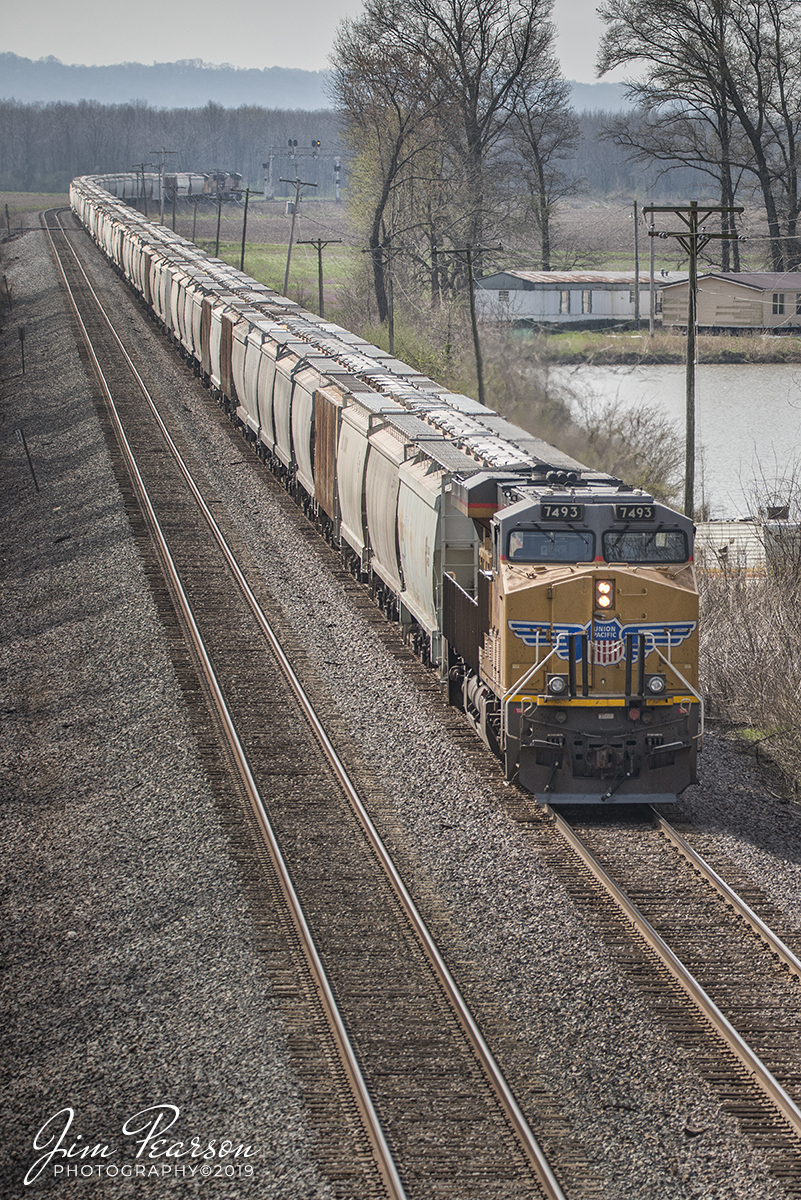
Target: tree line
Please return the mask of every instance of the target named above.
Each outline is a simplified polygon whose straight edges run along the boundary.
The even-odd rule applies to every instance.
[[[211,103],[200,108],[158,109],[141,102],[112,105],[93,101],[36,103],[0,100],[0,191],[64,193],[74,177],[91,173],[116,173],[130,170],[134,163],[155,162],[154,153],[162,147],[178,152],[166,158],[168,169],[207,171],[219,167],[242,174],[247,185],[259,190],[265,174],[263,166],[272,147],[283,148],[290,138],[305,149],[320,140],[321,152],[343,158],[343,199],[347,197],[351,152],[342,134],[340,115],[330,109],[311,111],[244,107],[229,109]],[[647,173],[630,162],[625,150],[599,142],[600,131],[612,123],[615,114],[600,110],[576,113],[580,137],[571,155],[563,161],[564,174],[577,182],[578,192],[599,195],[673,196],[704,185],[704,179],[688,168],[680,169],[674,178],[659,181],[653,171],[653,190]],[[284,173],[283,166],[275,165],[274,177]]]
[[[315,140],[331,153],[342,153],[338,115],[329,109],[314,111],[268,109],[251,105],[232,109],[211,102],[199,108],[155,108],[142,101],[118,104],[83,101],[76,103],[30,103],[0,100],[0,187],[5,191],[65,192],[76,175],[129,172],[134,164],[157,163],[156,151],[167,149],[166,169],[203,172],[218,169],[240,172],[250,186],[261,187],[265,173],[263,167],[272,147],[286,147],[290,140],[309,150]]]
[[[343,117],[343,135],[350,149],[351,180],[363,233],[372,254],[374,285],[379,314],[387,315],[389,290],[397,277],[436,301],[462,279],[467,248],[480,269],[482,247],[506,238],[536,249],[530,264],[551,269],[553,215],[566,198],[606,175],[606,190],[627,179],[634,194],[658,201],[661,190],[683,187],[728,209],[747,201],[765,215],[773,268],[779,272],[801,265],[798,141],[801,118],[801,4],[796,0],[607,0],[598,11],[606,27],[599,49],[598,72],[629,65],[636,74],[627,89],[632,111],[607,117],[573,112],[556,53],[551,0],[366,0],[360,17],[340,23],[333,54],[333,91]],[[723,268],[739,270],[738,231],[733,213],[722,214]],[[647,168],[642,178],[632,181],[631,168]]]

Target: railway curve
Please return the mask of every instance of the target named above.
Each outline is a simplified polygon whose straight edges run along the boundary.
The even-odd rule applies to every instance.
[[[457,1195],[538,1195],[564,1200],[564,1194],[399,876],[264,612],[171,438],[142,377],[113,331],[111,345],[90,353],[110,403],[119,395],[126,457],[179,606],[235,765],[260,825],[271,840],[270,855],[282,875],[284,895],[292,891],[289,874],[300,880],[315,935],[306,934],[315,960],[314,939],[322,945],[316,969],[317,988],[326,995],[340,1051],[349,1044],[345,1024],[356,1032],[358,1051],[351,1054],[346,1069],[368,1130],[388,1196],[424,1195],[434,1169],[438,1187]],[[366,869],[353,845],[354,830],[333,805],[308,743],[283,742],[284,764],[276,770],[276,747],[299,729],[298,717],[291,718],[282,739],[276,710],[290,704],[275,677],[253,651],[260,637],[268,642],[287,681],[371,844]],[[377,857],[402,905],[383,900],[373,908],[377,884],[360,880]],[[361,1089],[361,1062],[371,1090],[381,1095],[375,1106],[392,1114],[390,1139],[402,1168],[396,1169],[367,1087]],[[250,696],[271,696],[270,737],[256,731]],[[112,330],[108,315],[96,310],[94,317],[80,320],[90,346]],[[423,984],[410,939],[400,926],[411,926],[425,950],[431,982]],[[416,1086],[434,1049],[437,1070],[435,1101]],[[305,845],[287,870],[270,826],[274,820],[283,843]],[[431,1104],[439,1116],[421,1136],[419,1111]],[[403,1025],[400,1031],[380,1027],[382,1009]],[[262,804],[255,776],[267,781],[269,800]],[[441,1033],[455,1012],[462,1033]],[[289,786],[281,803],[277,775],[285,773]],[[382,964],[387,981],[360,964]],[[322,797],[332,809],[321,830]],[[386,1060],[386,1045],[395,1044],[396,1065]],[[241,609],[232,598],[230,581],[246,603]],[[472,1156],[464,1142],[465,1122],[471,1129]],[[337,1015],[332,993],[336,992],[347,1017]],[[307,922],[298,908],[291,918],[298,928]],[[192,499],[183,502],[179,478],[187,485]],[[522,1162],[515,1165],[515,1143],[523,1147]],[[370,1054],[378,1054],[381,1066],[369,1068]],[[405,910],[400,922],[389,913],[400,906]],[[212,541],[224,558],[216,567]],[[392,945],[393,961],[386,963],[386,942]],[[306,844],[326,851],[308,856]],[[92,285],[79,267],[83,289]],[[366,1010],[357,1006],[371,993]],[[297,819],[304,803],[311,811]],[[226,614],[221,637],[219,614]],[[285,761],[297,754],[298,766]]]
[[[734,1179],[748,1161],[748,1147],[738,1142],[729,1142],[732,1133],[727,1131],[727,1122],[722,1123],[721,1132],[715,1134],[717,1123],[710,1123],[710,1115],[696,1097],[692,1079],[683,1078],[681,1063],[673,1063],[667,1068],[670,1075],[677,1069],[676,1081],[681,1080],[681,1093],[673,1093],[670,1121],[665,1121],[660,1111],[661,1096],[669,1096],[669,1077],[665,1074],[657,1087],[656,1096],[645,1093],[645,1100],[633,1098],[642,1095],[635,1084],[630,1098],[628,1093],[627,1074],[620,1074],[619,1065],[625,1063],[625,1056],[613,1058],[603,1052],[603,1033],[596,1021],[588,1020],[592,1015],[585,1001],[589,991],[598,987],[597,966],[591,966],[592,954],[586,971],[566,976],[572,983],[561,992],[570,992],[570,1003],[565,1003],[566,997],[559,1001],[560,987],[552,970],[539,971],[529,953],[520,955],[519,965],[512,944],[508,944],[506,952],[511,963],[507,970],[499,964],[500,970],[486,973],[486,966],[481,965],[481,970],[495,987],[490,986],[485,1004],[483,990],[473,994],[476,1009],[492,1020],[493,1010],[504,998],[504,991],[514,987],[514,1003],[519,1004],[520,1019],[516,1027],[510,1026],[511,1040],[518,1038],[524,1030],[532,1046],[537,1045],[537,1062],[548,1063],[551,1069],[554,1065],[553,1046],[558,1035],[555,1031],[562,1026],[562,1033],[567,1033],[566,1053],[563,1061],[573,1075],[569,1054],[584,1054],[576,1078],[582,1082],[582,1090],[588,1099],[576,1121],[577,1107],[573,1097],[572,1110],[576,1127],[584,1132],[587,1128],[601,1129],[603,1122],[603,1149],[599,1137],[596,1143],[598,1152],[595,1162],[600,1162],[605,1156],[607,1177],[604,1195],[622,1194],[632,1195],[631,1188],[636,1192],[643,1178],[638,1173],[640,1163],[653,1165],[661,1158],[666,1166],[673,1155],[681,1173],[672,1177],[673,1171],[663,1173],[661,1186],[643,1187],[642,1194],[655,1194],[670,1195],[681,1194],[681,1178],[710,1181],[710,1177],[707,1173],[713,1155],[719,1150],[727,1163],[735,1168],[732,1186],[736,1186]],[[440,798],[445,795],[443,769],[451,769],[453,750],[443,746],[444,756],[439,764],[440,770],[433,775],[434,795],[429,807],[434,817],[434,828],[438,817],[441,822],[441,847],[445,872],[450,858],[451,869],[458,871],[451,877],[454,883],[460,881],[455,893],[446,886],[441,896],[449,896],[458,892],[464,894],[463,880],[469,881],[468,887],[478,887],[478,869],[487,874],[492,871],[492,855],[482,851],[477,853],[475,867],[471,870],[469,861],[474,853],[470,844],[474,827],[482,830],[479,841],[486,845],[505,845],[505,854],[510,854],[506,867],[507,878],[494,877],[494,895],[499,897],[498,916],[501,926],[513,920],[520,932],[520,951],[531,940],[540,950],[545,949],[556,956],[549,963],[559,973],[562,959],[567,960],[567,929],[573,927],[561,918],[566,916],[565,899],[559,896],[560,888],[556,887],[554,897],[541,893],[537,895],[536,907],[545,923],[538,929],[529,922],[529,914],[523,911],[514,916],[518,905],[516,895],[523,880],[537,881],[540,874],[536,865],[536,852],[532,862],[533,870],[520,873],[513,844],[537,846],[541,830],[540,823],[531,815],[529,803],[511,787],[505,788],[496,780],[494,785],[489,783],[490,774],[483,769],[486,763],[480,744],[474,743],[455,712],[450,710],[444,715],[438,702],[438,688],[428,674],[419,667],[408,653],[403,653],[390,626],[386,626],[364,590],[343,571],[337,572],[336,567],[331,573],[342,585],[343,592],[347,594],[347,604],[359,612],[359,623],[367,625],[375,640],[392,653],[400,673],[420,690],[418,705],[421,714],[425,712],[436,713],[447,728],[447,739],[459,744],[459,754],[468,757],[475,771],[475,785],[478,792],[471,792],[470,821],[465,823],[466,809],[463,815],[459,815],[465,806],[448,803],[445,809]],[[214,458],[225,467],[225,471],[210,477],[216,480],[217,498],[228,498],[225,503],[215,504],[215,511],[227,509],[235,519],[227,521],[234,535],[247,527],[239,521],[237,506],[242,505],[242,516],[247,510],[253,511],[255,490],[261,487],[270,487],[269,480],[257,479],[260,473],[258,468],[245,467],[236,448],[240,444],[237,436],[225,437],[225,431],[229,430],[228,422],[215,420],[215,409],[209,413],[192,415],[188,410],[203,407],[205,398],[199,389],[195,389],[198,398],[192,395],[192,386],[188,379],[183,383],[183,375],[176,358],[174,371],[169,364],[168,348],[164,346],[158,371],[163,374],[183,411],[183,427],[212,423],[218,428],[206,459]],[[336,672],[338,678],[357,677],[354,671],[346,672],[339,666],[337,648],[327,648],[320,657],[318,646],[324,646],[325,639],[315,632],[307,638],[303,632],[301,622],[301,632],[295,632],[294,645],[296,656],[310,676],[319,669],[319,661],[325,661],[331,672]],[[473,822],[472,815],[477,802],[478,812],[488,796],[493,796],[492,803],[498,802],[498,814],[508,813],[514,823],[513,838],[503,833],[498,837],[505,821]],[[344,615],[333,600],[330,589],[320,589],[320,595],[310,593],[307,606],[309,620],[325,611],[324,606],[331,606],[331,619],[341,623]],[[314,557],[333,557],[320,554],[309,528],[304,533],[302,523],[299,529],[296,551],[305,562],[312,557],[309,553],[314,545]],[[396,790],[387,789],[387,799],[392,798],[391,804],[383,802],[378,792],[381,782],[380,770],[375,769],[375,786],[371,793],[372,808],[383,808],[383,823],[392,806],[397,803]],[[125,312],[134,312],[133,325],[144,325],[140,312],[138,317],[130,298],[126,299],[121,291],[118,302],[114,302],[126,324],[131,324]],[[258,535],[257,541],[249,537],[245,550],[258,544],[259,539],[266,541],[267,546],[272,547],[269,523],[250,524]],[[631,1016],[631,1007],[627,1004],[625,995],[615,997],[621,1034],[626,1013],[626,1025]],[[650,1055],[656,1054],[655,1062],[661,1061],[660,1046],[654,1046],[648,1038],[648,1031],[633,1033],[639,1042],[645,1036],[642,1044],[651,1046]],[[580,1049],[577,1036],[579,1025],[584,1032],[584,1039],[597,1038],[595,1049]],[[754,1186],[744,1188],[737,1194],[762,1195],[764,1190],[759,1176],[759,1187],[754,1179]],[[638,1152],[632,1156],[629,1149],[633,1144],[631,1137],[632,1129],[644,1134],[642,1141],[638,1141]],[[466,857],[457,867],[453,852],[459,843],[464,841]],[[247,839],[243,839],[238,855],[243,864],[250,853]],[[682,1134],[681,1115],[686,1110],[693,1115],[687,1118],[690,1133]],[[427,908],[429,914],[441,903],[434,889]],[[42,444],[33,439],[30,445],[38,468],[37,451],[41,453]],[[404,852],[403,838],[400,829],[394,841],[395,847]],[[420,734],[420,726],[415,720],[409,727],[413,739]],[[471,958],[471,946],[465,946],[463,954],[456,955],[466,961]],[[735,1158],[725,1157],[728,1146],[737,1144]],[[656,1135],[660,1142],[657,1153],[648,1153]],[[282,492],[272,493],[278,504],[282,504]],[[313,573],[307,577],[315,581],[313,592],[317,593],[317,576]],[[415,889],[419,899],[421,878],[417,879]],[[415,745],[410,743],[410,758],[415,757]],[[289,570],[289,577],[292,581],[298,573]],[[579,936],[577,946],[579,957],[582,940]],[[414,863],[406,853],[414,876]],[[384,665],[380,670],[392,672],[392,668]],[[561,936],[562,940],[561,950],[555,950]],[[603,1062],[604,1076],[597,1076]],[[603,1077],[604,1081],[601,1090],[596,1086]],[[537,1010],[542,1002],[543,1012],[538,1015]],[[569,1195],[581,1194],[572,1188]],[[353,706],[349,706],[348,713],[355,713]],[[435,877],[446,878],[440,871]],[[269,581],[270,575],[268,570],[264,577]],[[553,1017],[553,1029],[548,1029]],[[35,343],[31,342],[31,348],[34,353]],[[405,804],[406,811],[411,811],[410,806]],[[710,1144],[713,1135],[718,1139]],[[674,1142],[674,1128],[678,1138]],[[701,1154],[693,1154],[700,1147]],[[535,986],[531,985],[531,979],[536,980]],[[281,569],[287,572],[287,563]],[[574,935],[573,930],[570,935],[572,943]],[[662,1070],[666,1069],[666,1064],[662,1063]],[[149,354],[146,362],[152,361]],[[144,548],[144,539],[139,543]],[[344,616],[346,626],[349,619]],[[31,424],[31,431],[37,427]],[[645,1153],[639,1153],[640,1146]],[[374,693],[380,695],[378,688]]]

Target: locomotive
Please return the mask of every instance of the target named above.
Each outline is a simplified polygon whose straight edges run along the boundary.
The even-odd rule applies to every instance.
[[[698,596],[693,563],[693,522],[642,492],[580,463],[467,396],[454,394],[387,353],[208,255],[112,196],[103,177],[83,177],[71,183],[71,208],[252,445],[390,616],[423,660],[438,671],[447,694],[502,763],[506,775],[544,804],[670,802],[697,777],[697,756],[703,738],[703,704],[698,691]]]

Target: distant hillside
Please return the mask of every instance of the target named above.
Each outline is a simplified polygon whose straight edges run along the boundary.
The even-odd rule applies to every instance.
[[[312,110],[331,107],[323,89],[328,72],[284,68],[246,69],[225,65],[217,66],[196,60],[152,64],[125,63],[109,66],[66,65],[52,56],[34,61],[8,52],[0,55],[0,98],[24,102],[74,102],[92,100],[107,104],[119,104],[141,99],[156,108],[198,108],[211,101],[227,108],[237,108],[244,105],[268,108]]]
[[[120,104],[141,100],[156,108],[198,108],[211,101],[226,108],[246,106],[310,111],[331,107],[324,90],[328,72],[275,67],[250,69],[204,63],[199,59],[149,65],[128,63],[106,66],[67,65],[52,56],[34,61],[11,53],[1,53],[0,58],[0,98],[25,103],[75,102],[90,100],[106,104]],[[623,86],[604,82],[592,84],[571,82],[574,106],[579,110],[616,110],[627,107]]]
[[[589,84],[569,80],[572,93],[572,102],[574,107],[578,112],[587,111],[617,111],[631,108],[631,103],[625,98],[625,85],[606,82],[600,82]]]

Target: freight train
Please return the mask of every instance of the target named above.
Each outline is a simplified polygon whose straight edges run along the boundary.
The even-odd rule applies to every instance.
[[[693,524],[653,497],[578,462],[469,397],[450,392],[408,365],[205,253],[110,195],[105,178],[87,176],[71,183],[71,207],[100,247],[252,445],[361,580],[425,662],[438,671],[447,694],[502,763],[506,775],[544,804],[670,802],[695,779],[703,733],[703,705],[698,690],[698,596],[693,563]]]
[[[175,198],[207,201],[216,203],[218,199],[242,201],[242,175],[238,173],[215,171],[204,173],[178,172],[165,172],[163,178],[164,197],[171,202]],[[159,173],[142,171],[134,173],[120,173],[102,177],[104,190],[113,196],[134,203],[142,199],[159,201]]]

